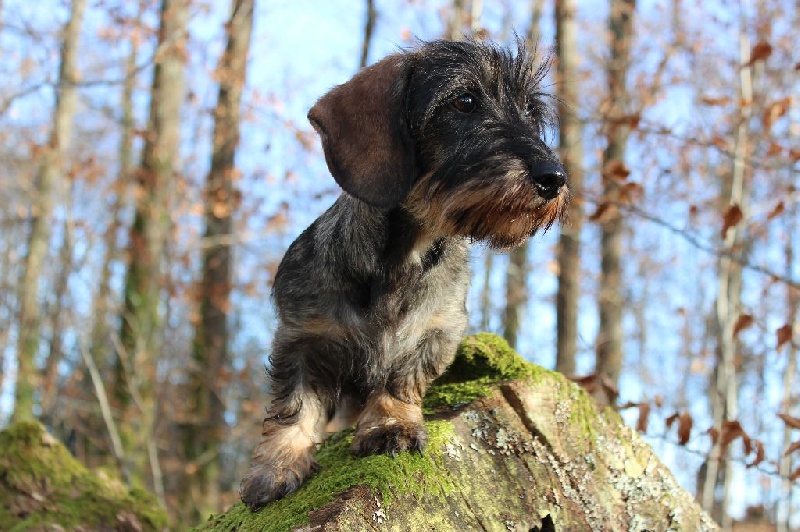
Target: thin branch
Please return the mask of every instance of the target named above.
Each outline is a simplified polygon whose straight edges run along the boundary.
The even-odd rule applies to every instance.
[[[727,250],[721,249],[702,241],[696,236],[682,229],[671,224],[665,220],[656,216],[652,215],[637,207],[629,205],[618,205],[618,207],[664,228],[683,239],[695,248],[715,256],[728,258],[745,269],[762,274],[771,278],[772,280],[784,283],[795,288],[800,289],[800,280],[795,279],[779,273],[764,266],[755,264],[735,253]]]
[[[115,422],[113,418],[107,392],[100,373],[94,360],[81,337],[79,348],[80,353],[87,368],[95,391],[95,395],[98,402],[105,425],[112,443],[112,450],[118,467],[123,480],[126,484],[130,484],[130,474],[125,461],[124,448]]]
[[[123,85],[130,75],[135,75],[145,70],[153,64],[158,54],[158,49],[147,60],[136,66],[132,73],[128,71],[122,77],[116,78],[99,79],[69,82],[62,81],[61,83],[48,79],[21,89],[8,97],[0,104],[0,116],[5,115],[10,108],[16,101],[39,91],[44,88],[68,87],[73,88],[89,88],[102,86],[107,87],[119,85]]]

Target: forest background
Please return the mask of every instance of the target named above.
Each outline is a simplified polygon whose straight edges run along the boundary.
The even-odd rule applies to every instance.
[[[537,43],[536,54],[553,65],[544,84],[561,119],[548,138],[569,171],[574,195],[569,224],[536,236],[525,246],[503,256],[478,245],[473,251],[473,282],[469,297],[470,329],[498,332],[531,361],[567,373],[634,424],[679,479],[727,529],[738,519],[762,520],[784,530],[800,522],[797,501],[798,456],[797,353],[800,336],[800,164],[800,5],[790,0],[643,1],[511,0],[226,1],[194,0],[3,0],[0,8],[0,428],[13,420],[40,419],[87,465],[114,467],[128,483],[151,488],[177,523],[191,523],[234,502],[239,479],[257,439],[266,393],[263,371],[276,321],[268,291],[285,247],[339,194],[305,114],[318,97],[368,63],[422,40],[471,36],[513,46],[517,37]]]

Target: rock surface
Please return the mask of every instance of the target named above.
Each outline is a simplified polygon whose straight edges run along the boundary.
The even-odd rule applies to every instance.
[[[253,513],[240,503],[200,527],[212,531],[286,531],[447,530],[535,531],[624,530],[635,531],[688,530],[697,531],[718,529],[635,432],[628,428],[613,410],[600,410],[582,389],[565,378],[523,361],[501,338],[482,333],[465,339],[449,372],[438,381],[425,399],[430,437],[426,455],[403,453],[394,458],[379,455],[356,460],[349,453],[350,432],[335,435],[322,446],[317,455],[323,469],[296,493]]]

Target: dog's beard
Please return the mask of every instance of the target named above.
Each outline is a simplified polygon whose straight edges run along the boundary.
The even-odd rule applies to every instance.
[[[565,186],[556,197],[550,200],[543,198],[528,173],[518,164],[512,164],[504,169],[499,164],[490,170],[478,173],[454,187],[444,187],[432,175],[426,176],[417,184],[406,205],[415,217],[437,233],[461,236],[484,242],[494,249],[507,250],[519,245],[540,230],[547,230],[556,222],[564,218],[569,198],[569,192]]]

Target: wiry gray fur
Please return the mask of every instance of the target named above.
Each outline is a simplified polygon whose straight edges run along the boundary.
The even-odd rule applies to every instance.
[[[562,168],[541,137],[552,116],[538,88],[545,70],[534,68],[522,45],[515,53],[475,41],[457,42],[438,41],[386,58],[325,95],[308,115],[322,138],[329,169],[346,192],[290,245],[275,277],[274,296],[280,322],[274,340],[269,371],[272,399],[263,428],[263,440],[253,453],[253,464],[241,483],[241,498],[253,509],[292,492],[317,468],[312,451],[324,436],[326,423],[338,416],[357,423],[352,451],[359,455],[424,449],[426,438],[420,407],[426,388],[449,364],[467,325],[465,306],[469,278],[468,244],[479,239],[498,249],[516,246],[539,228],[546,228],[563,215],[570,194]]]

